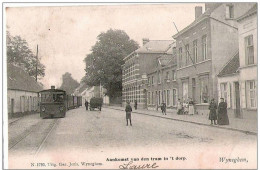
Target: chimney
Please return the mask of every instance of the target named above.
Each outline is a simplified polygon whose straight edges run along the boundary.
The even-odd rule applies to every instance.
[[[201,14],[202,16],[202,7],[200,6],[196,6],[195,9],[195,19],[197,19]]]
[[[51,89],[55,89],[55,86],[51,86]]]
[[[148,38],[143,38],[143,46],[150,41],[149,40]]]

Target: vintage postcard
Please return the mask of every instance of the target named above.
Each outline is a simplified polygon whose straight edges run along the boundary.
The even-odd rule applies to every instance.
[[[160,2],[148,3],[27,3],[3,3],[3,42],[4,110],[3,114],[4,120],[4,168],[11,169],[257,169],[257,164],[258,82],[257,76],[258,50],[257,40],[258,28],[258,2],[237,2],[233,2],[164,3]]]

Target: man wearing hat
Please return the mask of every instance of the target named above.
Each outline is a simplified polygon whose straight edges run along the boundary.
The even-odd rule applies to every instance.
[[[209,120],[211,120],[211,125],[213,124],[213,120],[215,125],[216,125],[217,115],[216,111],[217,109],[217,105],[214,100],[215,99],[211,99],[211,102],[209,106],[210,113],[209,114]]]
[[[126,119],[127,125],[125,126],[128,126],[128,118],[130,122],[130,126],[132,126],[131,120],[131,116],[132,108],[130,105],[130,103],[128,100],[127,103],[125,110],[126,112]]]

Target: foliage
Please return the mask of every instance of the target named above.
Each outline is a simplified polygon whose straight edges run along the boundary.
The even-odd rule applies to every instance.
[[[45,66],[41,63],[39,59],[37,60],[35,55],[33,53],[29,47],[27,42],[19,36],[12,37],[8,31],[7,30],[7,35],[6,39],[7,43],[7,62],[11,64],[17,65],[23,68],[28,74],[36,79],[36,64],[37,66],[37,78],[41,79],[40,78],[45,76]]]
[[[138,48],[140,46],[135,41],[130,39],[128,35],[122,30],[114,30],[110,29],[106,32],[103,32],[98,35],[96,44],[91,49],[92,53],[88,54],[84,61],[85,61],[86,65],[86,74],[83,80],[90,86],[96,86],[100,84],[107,89],[107,95],[112,98],[122,95],[122,68],[121,68],[124,63],[123,58],[125,57]]]
[[[62,84],[60,88],[60,89],[65,90],[67,94],[72,94],[76,88],[80,85],[77,81],[72,78],[71,73],[66,72],[66,73],[62,75]]]

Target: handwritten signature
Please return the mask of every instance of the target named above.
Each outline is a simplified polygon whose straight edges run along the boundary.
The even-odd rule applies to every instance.
[[[119,168],[122,169],[154,169],[160,167],[155,164],[157,163],[150,164],[136,165],[133,164],[133,161],[131,161],[126,164],[120,165]]]

